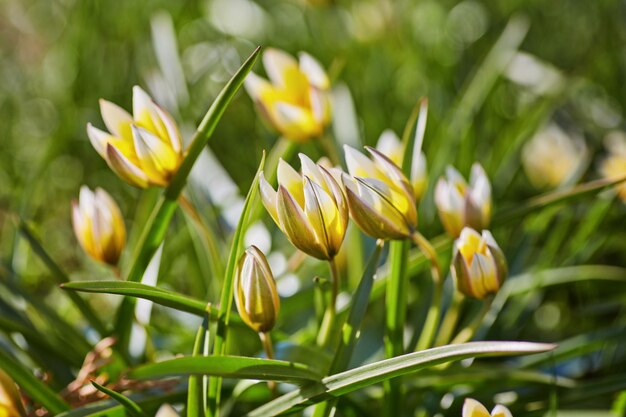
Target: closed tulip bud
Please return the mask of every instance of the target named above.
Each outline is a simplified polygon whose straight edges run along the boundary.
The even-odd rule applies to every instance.
[[[255,103],[261,114],[278,132],[288,139],[300,142],[304,142],[310,139],[321,135],[330,121],[331,113],[329,92],[330,82],[322,66],[311,56],[303,52],[299,55],[299,61],[283,51],[271,48],[267,48],[263,55],[263,63],[270,81],[268,81],[251,72],[247,77],[244,85],[247,92]]]
[[[539,189],[546,188],[553,188],[573,182],[582,174],[581,168],[585,167],[588,153],[583,140],[571,138],[556,125],[551,125],[536,134],[524,147],[522,153],[522,161],[524,170],[532,185]]]
[[[371,155],[371,159],[349,146],[345,146],[345,154],[346,162],[350,175],[343,174],[342,178],[351,215],[353,219],[366,234],[379,239],[405,239],[412,235],[417,225],[417,213],[413,191],[406,177],[397,165],[379,151],[370,147],[365,147]]]
[[[504,406],[500,405],[495,406],[491,413],[480,403],[478,401],[467,398],[464,403],[462,413],[462,417],[513,417],[511,412]]]
[[[606,146],[609,151],[609,155],[603,162],[601,166],[601,172],[604,178],[610,180],[614,180],[626,177],[626,134],[614,132],[607,137]],[[616,190],[620,198],[626,203],[626,183],[622,183],[616,186]]]
[[[0,417],[25,417],[26,413],[16,386],[12,379],[0,368]]]
[[[246,250],[240,260],[238,266],[235,284],[235,300],[238,311],[243,321],[256,332],[264,333],[270,331],[273,327],[279,314],[280,303],[271,269],[263,253],[256,246],[250,246]]]
[[[82,186],[80,190],[79,199],[72,202],[72,221],[75,234],[83,250],[91,257],[96,260],[113,266],[117,264],[121,253],[125,245],[126,232],[122,215],[118,206],[108,193],[99,187],[93,193],[87,186]]]
[[[342,189],[329,171],[322,166],[315,163],[304,154],[300,154],[302,169],[302,176],[288,164],[281,159],[278,166],[278,188],[276,192],[262,175],[260,179],[260,188],[263,204],[277,225],[295,247],[314,257],[324,260],[332,260],[338,252],[343,241],[348,223],[348,208]]]
[[[180,134],[175,122],[169,114],[155,103],[148,94],[136,85],[133,89],[133,116],[117,105],[105,100],[100,100],[101,115],[109,132],[102,131],[88,123],[87,132],[94,149],[105,159],[112,170],[120,177],[134,186],[145,188],[150,185],[167,186],[181,164],[184,154]]]
[[[439,179],[435,191],[435,201],[441,221],[448,234],[453,237],[458,237],[462,229],[467,226],[479,230],[489,227],[491,215],[491,186],[489,180],[480,164],[476,163],[472,166],[469,185],[457,170],[449,166],[446,171],[446,178]]]
[[[497,293],[507,276],[507,265],[504,255],[490,232],[485,230],[480,234],[471,228],[465,227],[454,244],[452,264],[451,270],[458,291],[469,297],[483,299],[490,294]]]
[[[413,158],[411,166],[411,173],[409,181],[413,189],[413,192],[417,201],[421,200],[427,188],[427,164],[425,154],[421,151],[413,154]],[[404,155],[404,145],[395,133],[390,130],[385,130],[380,136],[375,148],[382,153],[395,163],[398,167],[402,166]]]

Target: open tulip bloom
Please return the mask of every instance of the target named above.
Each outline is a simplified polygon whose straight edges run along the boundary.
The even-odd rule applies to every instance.
[[[117,265],[121,253],[125,245],[126,233],[123,218],[119,207],[106,191],[98,187],[93,193],[88,187],[84,186],[80,188],[79,200],[72,201],[72,221],[75,234],[82,248],[89,256],[96,260],[113,266]]]
[[[462,413],[462,417],[513,417],[510,411],[505,406],[499,405],[495,406],[491,413],[480,403],[478,401],[468,398],[464,403]]]
[[[446,170],[446,178],[440,178],[435,188],[435,201],[442,224],[450,236],[457,238],[464,226],[468,226],[481,231],[489,226],[491,215],[491,185],[485,172],[480,164],[474,163],[471,170],[469,185],[455,168],[449,166]]]
[[[288,139],[301,142],[320,136],[330,120],[331,114],[329,94],[330,82],[323,68],[313,57],[306,53],[300,53],[298,61],[288,54],[280,50],[269,48],[263,53],[263,63],[270,81],[265,80],[253,73],[249,74],[245,81],[245,88],[259,110],[260,114],[281,134]]]
[[[133,112],[132,116],[122,108],[106,100],[100,100],[100,107],[103,120],[109,132],[103,131],[94,127],[90,122],[87,126],[87,132],[93,146],[118,176],[135,186],[145,188],[150,185],[167,186],[183,160],[184,153],[182,147],[182,143],[178,127],[170,115],[153,101],[148,94],[136,85],[133,89]]]

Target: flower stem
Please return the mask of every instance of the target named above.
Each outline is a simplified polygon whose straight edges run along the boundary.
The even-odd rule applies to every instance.
[[[438,325],[441,308],[441,301],[443,289],[443,280],[441,276],[441,268],[439,264],[436,251],[428,240],[422,235],[416,231],[411,235],[411,238],[424,254],[431,264],[431,275],[433,282],[433,295],[431,304],[429,308],[424,326],[417,345],[417,351],[427,349],[432,346],[436,330]]]
[[[464,343],[470,341],[477,329],[479,328],[488,312],[490,311],[491,305],[493,301],[493,297],[489,297],[488,299],[484,300],[483,306],[479,313],[466,327],[462,329],[452,341],[451,344],[457,344]]]
[[[267,359],[274,359],[274,355],[272,343],[271,336],[269,332],[258,332],[259,336],[263,346]],[[272,394],[275,398],[277,395],[277,385],[275,381],[267,381],[268,388],[272,391]]]
[[[458,321],[461,308],[464,298],[462,294],[456,291],[453,297],[452,302],[445,314],[435,343],[436,346],[442,346],[448,343],[451,338]]]
[[[331,294],[331,299],[327,307],[320,329],[319,335],[317,341],[318,345],[323,347],[328,345],[332,332],[336,315],[336,302],[339,290],[339,275],[337,266],[334,257],[328,261],[330,266],[332,287]]]

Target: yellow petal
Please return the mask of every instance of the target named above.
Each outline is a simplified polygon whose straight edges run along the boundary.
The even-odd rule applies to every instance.
[[[101,99],[99,102],[102,118],[107,128],[112,135],[129,140],[131,139],[130,125],[133,121],[132,117],[128,112],[117,105],[106,100]]]
[[[148,185],[148,178],[138,167],[133,164],[115,147],[110,142],[107,146],[107,161],[112,170],[119,176],[131,184],[141,188],[146,188]]]
[[[288,72],[299,71],[297,61],[290,55],[283,51],[273,48],[267,48],[263,54],[262,60],[268,76],[271,82],[276,85],[284,88],[288,85],[285,79]]]
[[[376,145],[376,149],[385,155],[397,165],[401,166],[404,152],[404,147],[402,143],[396,133],[389,129],[386,129],[380,136],[378,140]]]
[[[320,135],[322,131],[322,127],[314,118],[311,110],[304,107],[297,106],[287,102],[277,101],[272,106],[270,111],[273,122],[278,130],[289,139],[297,141],[305,141],[314,136]]]
[[[330,259],[325,247],[318,241],[315,232],[309,223],[305,215],[303,210],[293,198],[284,186],[279,185],[277,196],[277,210],[281,228],[292,244],[304,252],[319,259],[325,260]]]
[[[299,68],[307,77],[309,82],[316,87],[323,90],[330,88],[330,81],[325,71],[319,62],[313,57],[307,53],[301,52],[299,55]]]
[[[462,412],[462,417],[490,417],[488,410],[481,404],[477,401],[469,398],[465,400]]]
[[[293,197],[300,207],[304,207],[304,202],[303,181],[301,175],[296,171],[280,157],[277,172],[277,176],[278,184],[286,188],[286,189]]]
[[[87,123],[87,133],[90,141],[92,145],[99,155],[106,159],[106,145],[115,138],[108,133],[94,127],[91,123]]]
[[[182,154],[182,141],[180,133],[176,124],[169,113],[168,113],[159,106],[155,105],[156,112],[159,118],[163,124],[167,133],[167,137],[169,140],[169,144],[174,153],[178,154]]]
[[[492,411],[491,416],[494,417],[513,417],[512,414],[508,408],[504,406],[500,405],[496,405]]]
[[[247,76],[244,82],[244,87],[249,96],[254,100],[261,100],[263,97],[265,95],[273,89],[272,85],[266,80],[260,77],[256,73],[250,72]]]

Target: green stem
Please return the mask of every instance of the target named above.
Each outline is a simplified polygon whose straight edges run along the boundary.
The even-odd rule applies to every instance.
[[[259,332],[259,336],[263,346],[267,359],[274,359],[274,355],[272,343],[271,336],[269,332]],[[277,385],[275,381],[268,381],[267,384],[272,393],[273,397],[277,397]]]
[[[455,292],[451,305],[446,312],[439,331],[435,344],[437,346],[442,346],[448,343],[452,336],[457,324],[462,303],[464,299],[463,295],[459,292]]]
[[[331,299],[328,305],[321,324],[318,339],[317,341],[318,345],[324,347],[328,345],[330,341],[335,322],[336,314],[336,302],[339,290],[339,275],[337,265],[334,258],[333,258],[328,261],[331,273],[331,282],[332,286],[331,293]]]
[[[341,166],[341,159],[338,152],[337,147],[335,143],[328,134],[322,134],[318,140],[325,152],[327,157],[330,159],[331,163],[335,166]]]
[[[471,340],[477,329],[479,328],[490,309],[493,301],[493,297],[484,300],[482,308],[478,315],[464,328],[462,329],[452,341],[451,344],[458,344],[465,343]]]
[[[437,254],[435,250],[428,240],[417,231],[412,234],[411,238],[429,260],[431,264],[431,275],[433,282],[433,295],[431,304],[429,308],[424,326],[417,345],[417,351],[427,349],[432,346],[439,320],[441,308],[441,303],[443,288],[443,280],[441,276],[441,269],[437,258]]]

